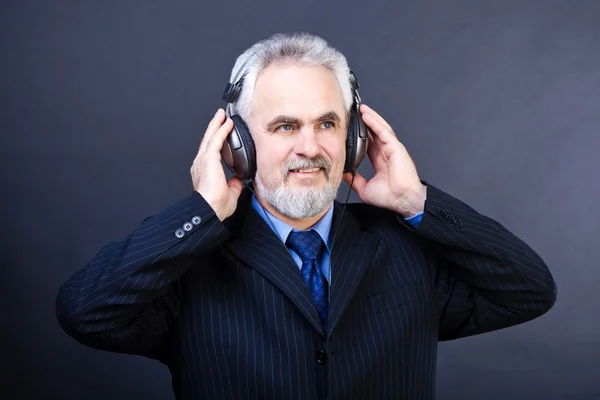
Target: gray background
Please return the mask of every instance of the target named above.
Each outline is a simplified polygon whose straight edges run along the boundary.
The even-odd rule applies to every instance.
[[[438,365],[438,399],[600,399],[600,302],[596,293],[600,280],[597,257],[598,241],[600,118],[600,1],[447,1],[297,2],[253,1],[218,2],[184,1],[20,1],[2,1],[0,39],[2,43],[0,101],[2,144],[0,148],[2,200],[1,225],[2,399],[56,398],[105,399],[172,398],[169,371],[159,363],[139,357],[102,352],[78,345],[60,330],[54,316],[54,300],[58,287],[108,241],[121,239],[147,216],[168,206],[192,191],[189,169],[206,126],[217,107],[235,57],[254,42],[278,31],[306,30],[321,35],[344,53],[361,81],[363,99],[385,117],[412,154],[422,177],[504,224],[530,244],[545,259],[559,284],[558,302],[549,313],[530,323],[493,333],[441,344]],[[369,177],[373,169],[367,161],[360,170]]]

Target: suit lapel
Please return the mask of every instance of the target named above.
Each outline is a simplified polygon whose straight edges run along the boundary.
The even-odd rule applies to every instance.
[[[342,215],[342,205],[336,202],[331,232],[335,237],[331,253],[331,267],[332,283],[330,295],[329,316],[329,335],[333,331],[360,283],[379,243],[379,239],[374,235],[363,230],[353,216],[347,212]]]
[[[237,211],[231,219],[226,220],[226,225],[233,235],[233,239],[226,243],[226,247],[241,261],[258,272],[280,289],[295,305],[321,336],[325,337],[325,333],[322,328],[320,318],[316,310],[312,296],[304,281],[299,268],[292,258],[285,246],[263,219],[251,206],[251,193],[248,192],[240,198]]]
[[[225,221],[226,226],[232,235],[232,239],[226,243],[226,247],[241,261],[258,272],[280,289],[294,304],[322,337],[326,337],[311,294],[304,281],[299,268],[280,239],[254,209],[251,204],[251,193],[246,188],[240,197],[237,209],[233,216]],[[328,335],[332,332],[355,292],[376,250],[379,240],[376,236],[363,230],[355,219],[347,210],[342,214],[342,205],[336,201],[334,205],[334,214],[330,234],[333,240],[330,259],[331,265],[332,285],[330,289],[329,324]]]

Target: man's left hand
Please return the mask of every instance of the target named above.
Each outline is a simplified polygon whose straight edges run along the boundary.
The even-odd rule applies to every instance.
[[[367,154],[374,168],[374,176],[368,181],[356,171],[353,188],[364,203],[373,205],[391,210],[407,218],[411,217],[423,211],[426,197],[426,186],[422,184],[417,173],[415,165],[403,144],[398,140],[389,124],[376,112],[364,104],[359,107],[364,121],[370,130]],[[352,180],[352,173],[345,173],[343,178],[349,185]]]

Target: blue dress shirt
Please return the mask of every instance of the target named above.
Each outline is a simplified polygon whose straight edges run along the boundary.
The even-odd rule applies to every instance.
[[[330,233],[334,207],[332,205],[323,217],[312,227],[321,237],[326,246],[319,264],[326,279],[330,285],[329,272],[330,251],[331,241]],[[252,206],[285,245],[288,237],[293,228],[275,217],[261,206],[254,194],[252,197]],[[413,227],[417,228],[422,218],[422,212],[414,216],[406,219]],[[302,261],[299,255],[285,246],[300,269],[302,266]]]

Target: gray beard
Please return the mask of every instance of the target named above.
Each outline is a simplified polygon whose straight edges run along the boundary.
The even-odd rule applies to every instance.
[[[285,187],[285,183],[282,183],[277,189],[273,190],[264,185],[257,173],[255,178],[255,182],[260,195],[280,213],[292,219],[305,219],[313,217],[325,210],[337,197],[337,191],[332,185],[329,181],[322,189],[306,188],[290,189]]]

